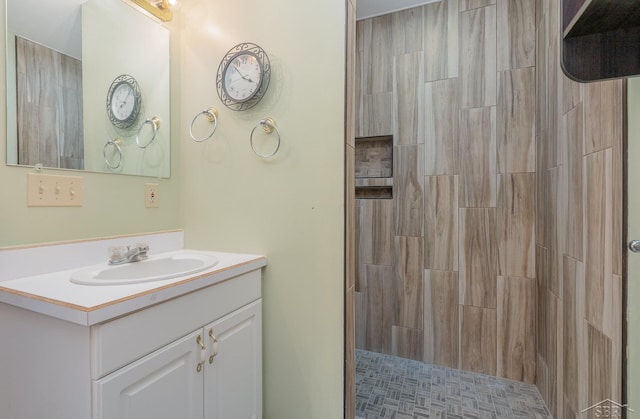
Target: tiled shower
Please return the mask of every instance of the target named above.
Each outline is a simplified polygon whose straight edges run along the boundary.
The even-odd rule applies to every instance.
[[[559,64],[559,3],[553,0],[448,0],[357,22],[355,73],[355,293],[355,346],[360,349],[536,384],[554,417],[576,417],[581,409],[608,398],[620,400],[622,257],[622,165],[624,81],[611,81],[582,85],[565,78]]]

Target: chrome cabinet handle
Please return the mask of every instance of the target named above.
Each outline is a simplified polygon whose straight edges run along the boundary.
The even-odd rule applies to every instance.
[[[635,253],[640,253],[640,240],[631,240],[628,244],[628,249]]]

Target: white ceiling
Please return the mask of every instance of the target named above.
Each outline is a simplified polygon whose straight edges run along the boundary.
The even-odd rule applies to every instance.
[[[356,5],[356,16],[357,20],[388,14],[393,12],[410,8],[420,5],[434,2],[439,0],[357,0]]]

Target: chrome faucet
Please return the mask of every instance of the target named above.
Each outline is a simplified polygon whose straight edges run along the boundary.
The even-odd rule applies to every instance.
[[[149,251],[149,245],[145,243],[139,243],[134,246],[126,246],[126,248],[123,246],[116,246],[109,249],[110,253],[109,264],[111,265],[115,265],[140,261],[148,258],[147,252]]]

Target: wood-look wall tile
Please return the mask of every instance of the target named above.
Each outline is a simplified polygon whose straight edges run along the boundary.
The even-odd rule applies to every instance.
[[[534,212],[535,204],[535,173],[513,173],[515,174],[499,175],[498,214],[497,225],[499,229],[497,233],[499,253],[498,275],[516,277],[535,278],[535,216]]]
[[[497,315],[497,376],[529,383],[534,383],[536,370],[535,365],[536,360],[535,337],[535,320],[537,284],[534,278],[501,277],[498,278],[497,294],[498,298]]]
[[[358,264],[393,265],[394,227],[394,209],[392,200],[383,200],[373,199],[371,200],[358,200],[359,207],[358,207],[356,223],[358,227],[356,240],[358,244]]]
[[[458,89],[458,80],[454,78],[427,83],[425,85],[425,148],[426,152],[425,159],[425,175],[447,175],[458,174],[458,131],[459,120]]]
[[[536,171],[536,209],[535,207],[536,215],[536,243],[542,246],[548,247],[548,242],[546,225],[547,209],[547,196],[549,192],[549,184],[550,178],[549,171],[546,169]]]
[[[470,305],[479,307],[496,308],[497,255],[498,251],[496,233],[496,209],[474,208],[472,209],[460,209],[460,225],[459,258],[460,299],[461,304]]]
[[[422,237],[416,237],[396,236],[394,248],[394,280],[397,287],[397,321],[393,324],[408,328],[423,330],[423,307],[424,303],[423,278],[423,254],[424,250]]]
[[[547,232],[545,233],[548,239],[549,259],[549,276],[548,289],[554,294],[559,297],[561,296],[562,287],[561,282],[562,256],[564,239],[561,239],[560,232],[561,227],[559,217],[562,207],[564,189],[561,187],[562,175],[562,167],[555,167],[548,170],[549,176],[549,187],[548,200],[546,204],[546,213],[545,225]]]
[[[354,82],[354,133],[355,137],[360,137],[364,136],[364,130],[365,128],[363,118],[364,107],[363,80],[363,52],[359,51],[356,51],[356,55],[354,67],[355,67]],[[359,24],[357,28],[362,27]],[[355,138],[354,140],[354,147],[355,145]]]
[[[623,264],[623,259],[626,254],[626,244],[624,241],[625,223],[623,219],[624,191],[626,187],[623,174],[626,160],[626,141],[620,137],[613,139],[612,156],[612,181],[613,185],[612,196],[612,241],[611,247],[612,255],[613,273],[617,275],[624,275]],[[623,122],[622,130],[625,130]],[[622,91],[626,91],[625,87]]]
[[[547,248],[536,245],[536,270],[537,292],[536,327],[536,350],[538,357],[546,362],[548,349],[548,337],[549,331],[548,324],[548,300],[549,252]]]
[[[549,95],[548,84],[548,74],[546,40],[547,32],[545,28],[548,24],[546,16],[542,21],[537,29],[537,33],[536,68],[535,72],[536,76],[535,93],[536,101],[535,115],[536,151],[536,170],[539,174],[552,166],[549,164],[547,148],[549,147],[548,140],[548,109],[547,104]]]
[[[563,328],[564,332],[563,351],[563,391],[567,402],[573,410],[580,411],[579,394],[580,371],[585,367],[586,360],[581,352],[587,343],[583,332],[584,306],[584,270],[583,263],[569,256],[565,256],[563,270],[563,283],[564,287],[563,298]]]
[[[458,0],[460,1],[459,6],[461,11],[469,10],[496,4],[496,0]]]
[[[611,203],[612,193],[611,175],[612,153],[609,148],[586,156],[584,166],[585,179],[584,194],[585,204],[584,241],[585,281],[586,287],[586,319],[594,326],[602,330],[603,324],[605,285],[605,278],[610,277],[612,273],[611,257],[612,253],[609,249],[611,242],[612,233],[611,229],[612,225]]]
[[[498,173],[535,172],[535,67],[498,72],[497,138],[498,160]]]
[[[458,276],[457,272],[449,272],[429,270],[424,271],[424,350],[423,361],[453,368],[458,368],[459,328],[459,309],[458,305],[459,297]]]
[[[365,345],[365,349],[376,352],[390,353],[391,347],[391,326],[397,323],[396,316],[398,301],[397,291],[393,277],[393,268],[388,266],[366,265],[365,270],[366,284],[366,308],[367,312]]]
[[[370,95],[363,95],[362,100],[362,114],[360,115],[361,125],[358,136],[362,137],[388,135],[393,135],[393,92],[382,93]]]
[[[356,255],[356,214],[355,191],[355,149],[351,146],[345,143],[345,261],[346,267],[345,272],[347,289],[355,287],[356,283],[355,275],[356,271],[355,267],[358,262]]]
[[[393,91],[393,55],[389,52],[393,50],[393,45],[392,18],[390,14],[364,20],[362,32],[363,40],[363,94],[371,94],[389,92]]]
[[[84,146],[82,89],[64,88],[60,100],[58,107],[58,111],[60,115],[74,115],[74,118],[63,118],[61,135],[64,135],[64,140],[60,150],[60,154],[61,163],[59,167],[79,170],[84,169]]]
[[[496,157],[496,114],[495,107],[484,108],[466,109],[460,111],[459,120],[459,132],[460,206],[465,207],[496,207],[497,176]]]
[[[588,403],[591,405],[611,398],[611,365],[612,348],[610,339],[590,324],[588,327],[588,344],[589,352],[588,379],[589,384],[588,391]]]
[[[545,400],[552,416],[553,417],[558,417],[558,402],[562,387],[561,382],[562,376],[559,372],[559,356],[561,352],[560,348],[561,340],[560,334],[562,331],[560,323],[561,301],[554,293],[547,292],[548,298],[548,329],[549,337],[547,341],[548,345],[547,354],[547,363],[549,370],[548,382],[549,388],[549,398]]]
[[[573,406],[569,403],[566,397],[564,397],[563,402],[563,419],[578,419],[579,417],[576,411],[581,411],[579,410],[575,410]]]
[[[584,87],[584,107],[585,117],[584,122],[585,126],[584,137],[584,152],[586,154],[612,147],[614,142],[621,141],[623,134],[624,103],[623,102],[623,81],[619,80],[612,80],[593,83],[587,83]]]
[[[423,201],[424,165],[424,145],[394,146],[394,189],[393,196],[395,219],[395,235],[400,236],[410,236],[419,237],[423,236],[424,205]]]
[[[506,70],[519,68],[532,67],[535,65],[535,43],[536,39],[535,16],[535,0],[508,0],[508,1],[497,1],[497,62],[498,70]]]
[[[545,401],[549,399],[549,394],[550,390],[549,388],[548,377],[550,373],[545,361],[539,355],[536,364],[536,386],[540,392],[542,397]]]
[[[417,360],[422,360],[423,331],[394,325],[392,328],[392,345],[391,354],[399,357]]]
[[[549,7],[554,12],[549,14],[549,18],[547,39],[547,88],[548,90],[547,101],[544,105],[548,108],[547,117],[547,133],[549,141],[547,148],[548,155],[547,160],[549,167],[556,167],[562,164],[562,153],[563,149],[562,142],[557,140],[561,138],[560,127],[561,116],[560,111],[560,99],[558,93],[560,86],[560,77],[564,77],[560,65],[560,35],[558,31],[557,23],[559,7]]]
[[[425,269],[448,271],[458,271],[458,176],[426,176],[425,181],[425,198],[424,203],[425,207],[424,246],[425,254],[424,265]]]
[[[550,0],[536,0],[536,16],[537,22],[536,20],[537,25],[535,26],[539,26],[544,16],[546,16],[548,7],[549,7],[549,1],[552,1]]]
[[[423,52],[415,53],[396,56],[394,60],[394,84],[393,97],[394,145],[412,145],[424,143],[424,103]]]
[[[355,344],[357,349],[367,349],[366,341],[368,316],[367,303],[367,295],[364,288],[363,291],[354,293],[355,307]]]
[[[431,3],[424,5],[424,39],[425,81],[431,81],[457,77],[458,75],[458,22],[459,18],[458,7],[458,2],[454,0]]]
[[[496,310],[486,308],[476,307],[461,305],[460,324],[461,337],[460,356],[460,368],[464,370],[486,374],[495,376],[497,371],[496,362],[497,352],[496,343],[497,329]]]
[[[461,108],[473,108],[496,105],[496,8],[492,6],[465,11],[460,13],[460,52],[459,59]]]
[[[420,6],[392,13],[392,28],[394,48],[392,52],[396,56],[423,51],[423,8]]]
[[[561,82],[563,86],[562,95],[562,114],[564,115],[576,106],[583,101],[583,87],[584,83],[580,83],[572,80],[565,76],[561,77]]]
[[[84,149],[82,115],[81,61],[64,55],[51,49],[17,36],[15,40],[16,55],[17,97],[18,163],[30,165],[42,164],[46,167],[57,167],[81,170],[84,166]],[[60,113],[78,116],[61,125],[57,119]],[[35,96],[31,92],[39,92]]]
[[[563,117],[563,125],[564,141],[566,145],[566,149],[564,166],[565,166],[564,174],[567,178],[566,203],[567,207],[566,232],[565,253],[581,261],[583,257],[583,187],[583,108],[582,104],[579,104]]]

